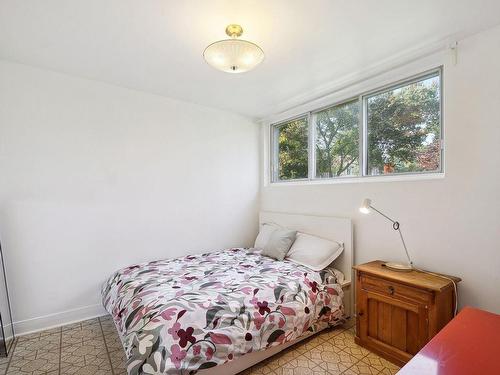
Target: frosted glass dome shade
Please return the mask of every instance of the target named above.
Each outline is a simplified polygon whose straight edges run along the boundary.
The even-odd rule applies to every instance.
[[[264,53],[262,49],[254,43],[247,41],[234,38],[218,41],[208,46],[203,53],[204,57],[208,64],[217,69],[225,72],[234,73],[242,73],[253,69],[263,61],[264,57]]]

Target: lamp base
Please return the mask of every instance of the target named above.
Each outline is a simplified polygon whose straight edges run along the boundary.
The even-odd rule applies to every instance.
[[[383,263],[383,266],[393,271],[405,272],[409,272],[413,270],[413,269],[412,265],[408,264],[404,264],[393,262],[385,262],[387,263]]]

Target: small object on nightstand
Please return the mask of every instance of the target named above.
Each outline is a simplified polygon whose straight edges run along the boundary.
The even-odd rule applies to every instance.
[[[398,263],[394,262],[385,262],[384,266],[394,271],[408,272],[414,269],[412,260],[411,259],[403,236],[400,228],[400,224],[398,221],[394,220],[379,210],[374,207],[371,199],[365,198],[360,206],[359,211],[364,214],[369,214],[372,210],[376,212],[388,220],[392,223],[392,228],[398,232],[402,242],[406,255],[408,262],[407,264]]]
[[[397,365],[403,365],[408,361],[442,328],[453,318],[455,302],[454,283],[460,282],[460,278],[449,276],[442,276],[414,270],[407,272],[400,272],[391,270],[384,266],[382,261],[374,261],[353,267],[357,272],[356,283],[356,308],[357,312],[356,331],[356,343],[376,353]]]

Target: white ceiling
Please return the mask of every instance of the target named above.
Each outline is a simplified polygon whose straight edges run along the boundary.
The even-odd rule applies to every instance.
[[[357,72],[386,58],[428,43],[434,43],[457,35],[462,37],[496,25],[500,23],[500,0],[300,0],[247,1],[228,0],[0,0],[0,58],[46,68],[79,76],[237,112],[255,118],[263,117],[282,109],[290,100],[329,82]],[[225,38],[224,29],[228,23],[240,23],[245,30],[243,37],[260,45],[266,53],[266,60],[256,69],[248,73],[232,75],[215,70],[203,62],[202,51],[211,42]]]

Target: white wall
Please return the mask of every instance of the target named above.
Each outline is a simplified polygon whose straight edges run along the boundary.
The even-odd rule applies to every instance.
[[[444,71],[446,167],[446,176],[442,179],[414,181],[283,186],[263,185],[261,196],[261,209],[272,211],[306,213],[352,217],[355,228],[355,262],[360,263],[376,259],[404,261],[404,253],[398,236],[384,219],[377,215],[366,216],[359,213],[358,208],[363,198],[368,197],[373,199],[374,205],[400,221],[410,251],[417,266],[431,270],[460,276],[463,280],[459,286],[460,306],[471,305],[500,313],[500,197],[500,114],[500,26],[469,38],[459,43],[458,64],[453,66],[449,55],[445,59]],[[263,139],[267,134],[268,128],[263,126]],[[425,58],[422,67],[429,63]],[[268,144],[264,144],[264,155]]]
[[[143,93],[6,62],[0,62],[0,234],[7,266],[14,317],[18,331],[28,331],[101,313],[99,287],[108,275],[118,268],[132,263],[230,246],[250,245],[256,230],[258,202],[258,128],[247,119],[227,113]],[[261,208],[267,210],[353,217],[355,227],[356,263],[376,259],[404,260],[399,239],[382,218],[374,215],[362,216],[357,209],[363,197],[371,197],[376,205],[400,220],[416,265],[429,269],[461,276],[460,305],[470,304],[500,313],[500,297],[497,289],[500,284],[500,151],[499,87],[500,27],[460,42],[457,66],[446,61],[445,78],[446,175],[444,179],[398,182],[261,187]]]
[[[100,285],[116,269],[133,263],[228,247],[251,244],[257,227],[259,159],[258,126],[243,117],[191,104],[7,62],[0,62],[0,234],[4,251],[14,315],[18,332],[23,332],[86,317],[100,313]]]

